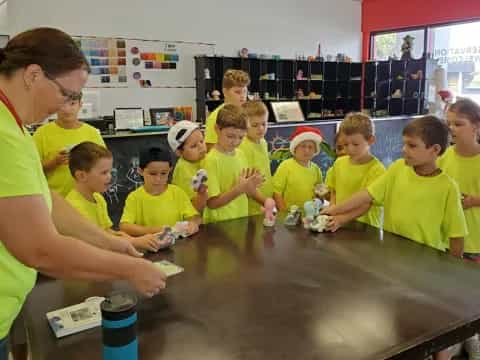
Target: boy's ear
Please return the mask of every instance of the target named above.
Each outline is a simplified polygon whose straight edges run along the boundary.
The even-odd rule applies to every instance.
[[[141,176],[143,176],[143,169],[139,167],[138,166],[137,171]]]
[[[181,157],[182,155],[182,151],[178,149],[176,150],[175,151],[176,156]]]
[[[376,142],[376,138],[375,135],[372,135],[372,137],[371,135],[367,141],[370,146],[374,144]]]
[[[82,170],[76,170],[74,173],[74,177],[76,181],[81,182],[85,182],[87,178],[87,172]]]
[[[435,155],[439,156],[439,155],[441,151],[441,146],[439,144],[435,144],[431,146],[431,148]]]

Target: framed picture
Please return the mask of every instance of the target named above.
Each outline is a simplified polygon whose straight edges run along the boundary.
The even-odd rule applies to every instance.
[[[127,130],[139,128],[144,126],[144,113],[143,109],[139,107],[139,108],[114,108],[114,114],[115,130]]]
[[[175,117],[174,108],[168,107],[164,108],[151,108],[149,109],[151,121],[152,126],[153,125],[166,125],[170,126],[175,121]]]
[[[276,122],[292,122],[305,121],[305,118],[298,101],[287,101],[283,102],[270,102],[273,111]]]

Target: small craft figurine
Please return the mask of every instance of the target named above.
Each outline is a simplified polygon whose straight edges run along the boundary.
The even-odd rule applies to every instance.
[[[302,69],[299,69],[297,72],[296,79],[299,80],[304,80],[304,74]]]
[[[172,229],[173,228],[166,226],[168,227],[164,227],[163,231],[157,235],[157,237],[159,244],[159,250],[168,248],[169,247],[175,244],[176,238],[176,237]]]
[[[330,219],[330,216],[326,215],[320,215],[315,218],[315,219],[310,225],[310,230],[317,232],[324,232]]]
[[[302,88],[298,88],[296,93],[296,97],[299,98],[303,98],[305,96],[304,93],[303,89]]]
[[[406,35],[403,39],[403,43],[401,47],[401,54],[402,52],[401,60],[405,61],[406,60],[411,60],[412,58],[411,52],[413,48],[413,41],[415,38],[409,35]]]
[[[198,192],[200,188],[200,186],[206,183],[208,179],[207,172],[205,169],[199,169],[192,179],[191,183],[192,189],[196,192]]]
[[[396,89],[394,93],[392,94],[392,98],[401,98],[402,96],[402,91],[400,89]]]
[[[423,71],[421,70],[419,70],[415,73],[410,74],[411,79],[414,80],[421,80],[423,77]]]
[[[264,207],[262,207],[262,211],[264,212],[265,216],[263,223],[265,227],[270,227],[274,226],[276,219],[277,214],[277,210],[275,202],[272,198],[267,198],[264,204]]]
[[[207,79],[211,79],[210,72],[211,71],[207,68],[205,68],[204,71],[204,78]]]
[[[211,94],[213,100],[217,101],[220,100],[221,92],[217,90],[213,90]]]
[[[305,202],[304,207],[304,215],[303,222],[305,229],[309,229],[311,225],[317,216],[318,216],[323,204],[322,200],[321,200],[317,198],[316,199]]]
[[[249,56],[249,51],[246,47],[242,48],[239,52],[239,56],[242,58],[248,58]]]
[[[295,226],[299,224],[301,216],[301,213],[297,205],[292,205],[290,208],[288,213],[284,221],[284,225],[289,226]]]
[[[325,196],[329,193],[329,189],[327,185],[323,183],[320,183],[315,186],[314,192],[317,197],[321,199],[325,198]]]

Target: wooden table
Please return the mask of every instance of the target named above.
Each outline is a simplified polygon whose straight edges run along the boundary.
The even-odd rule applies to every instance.
[[[206,226],[191,239],[181,241],[171,250],[151,256],[155,260],[166,258],[184,267],[186,272],[170,278],[165,292],[151,299],[142,299],[139,304],[139,358],[143,360],[162,359],[174,360],[281,359],[422,359],[428,354],[471,335],[480,328],[480,268],[405,239],[359,224],[332,234],[313,234],[301,228],[286,228],[280,223],[273,229],[263,228],[260,218],[255,217]],[[101,359],[101,332],[99,328],[57,340],[48,326],[45,316],[46,312],[80,302],[90,296],[104,295],[113,289],[127,289],[123,282],[97,284],[85,282],[44,280],[39,281],[24,307],[24,321],[33,360],[72,359]]]

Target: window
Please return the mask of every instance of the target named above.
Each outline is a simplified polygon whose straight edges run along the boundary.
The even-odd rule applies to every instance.
[[[412,57],[415,59],[421,58],[424,52],[424,39],[425,29],[420,29],[416,30],[412,30],[397,32],[383,33],[374,35],[372,43],[373,47],[373,60],[387,60],[391,58],[401,59],[401,47],[403,43],[403,38],[408,35],[412,36],[414,38],[413,42]]]
[[[480,104],[480,40],[478,36],[480,32],[480,21],[473,22],[434,27],[429,27],[429,32],[428,51],[437,62],[441,66],[445,69],[446,75],[446,86],[457,96],[463,96],[471,98]]]

